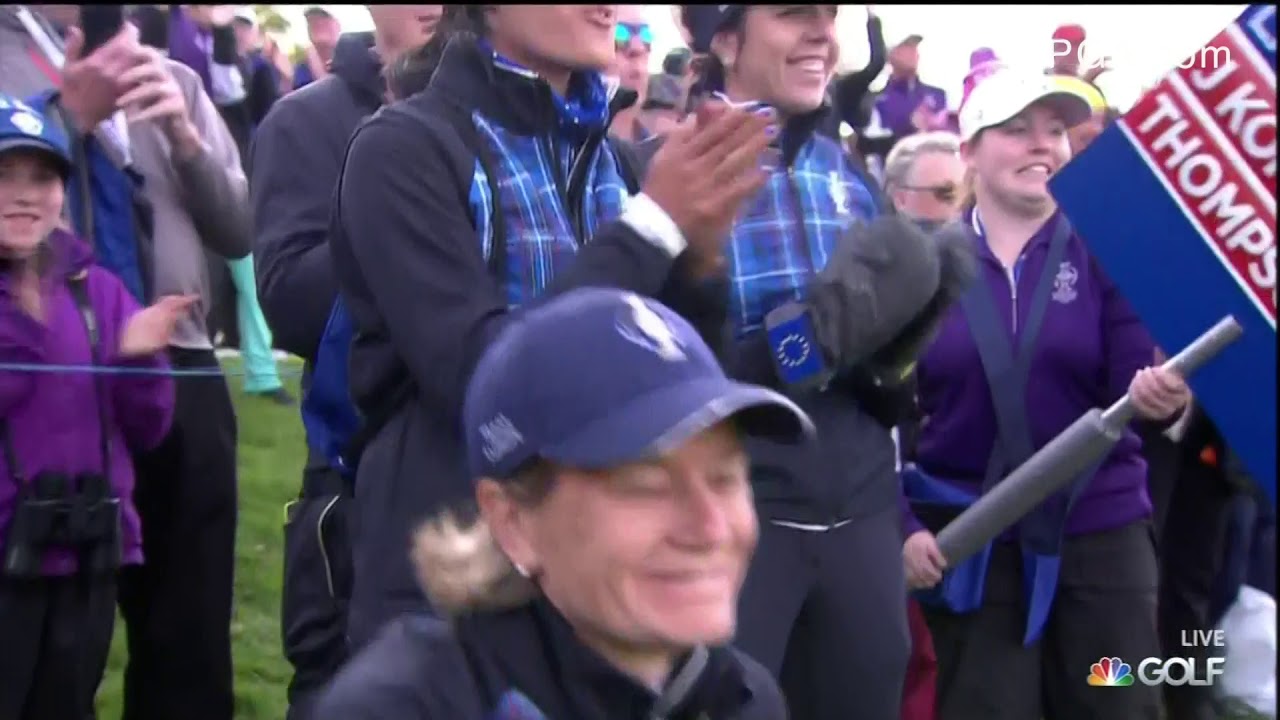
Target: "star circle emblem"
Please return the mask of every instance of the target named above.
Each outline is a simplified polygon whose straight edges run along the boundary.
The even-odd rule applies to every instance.
[[[791,368],[798,367],[808,360],[812,350],[809,341],[798,333],[791,333],[784,337],[778,345],[777,354],[779,363],[785,367]]]

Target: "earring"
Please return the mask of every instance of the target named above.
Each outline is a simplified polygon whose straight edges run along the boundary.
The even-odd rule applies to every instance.
[[[518,563],[513,563],[515,569],[518,574],[522,577],[528,579],[531,575],[530,571],[522,565]]]

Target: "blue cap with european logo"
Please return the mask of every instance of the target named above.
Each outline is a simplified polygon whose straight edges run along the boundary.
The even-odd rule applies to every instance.
[[[813,430],[810,419],[791,400],[766,388],[729,380],[711,350],[685,319],[656,301],[629,292],[599,288],[577,289],[520,312],[484,353],[469,383],[463,414],[470,469],[474,478],[509,479],[533,460],[542,459],[577,468],[601,469],[661,456],[718,422],[733,417],[743,432],[784,442],[803,442]]]
[[[56,123],[49,121],[41,112],[22,100],[0,93],[0,153],[21,149],[40,151],[48,155],[57,165],[64,177],[70,174],[72,163],[67,138]]]

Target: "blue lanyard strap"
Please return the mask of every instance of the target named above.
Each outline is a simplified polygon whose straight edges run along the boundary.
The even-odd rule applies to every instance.
[[[118,375],[127,376],[213,377],[244,377],[248,374],[244,368],[226,369],[216,367],[200,368],[169,368],[112,366],[81,364],[0,363],[0,372],[11,372],[57,374]],[[302,367],[285,367],[276,370],[281,378],[302,376]]]

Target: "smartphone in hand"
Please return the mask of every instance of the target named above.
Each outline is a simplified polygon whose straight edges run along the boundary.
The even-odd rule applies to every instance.
[[[113,38],[123,29],[125,20],[124,13],[124,7],[119,5],[80,5],[80,24],[84,37],[83,55],[88,55],[100,48]]]

